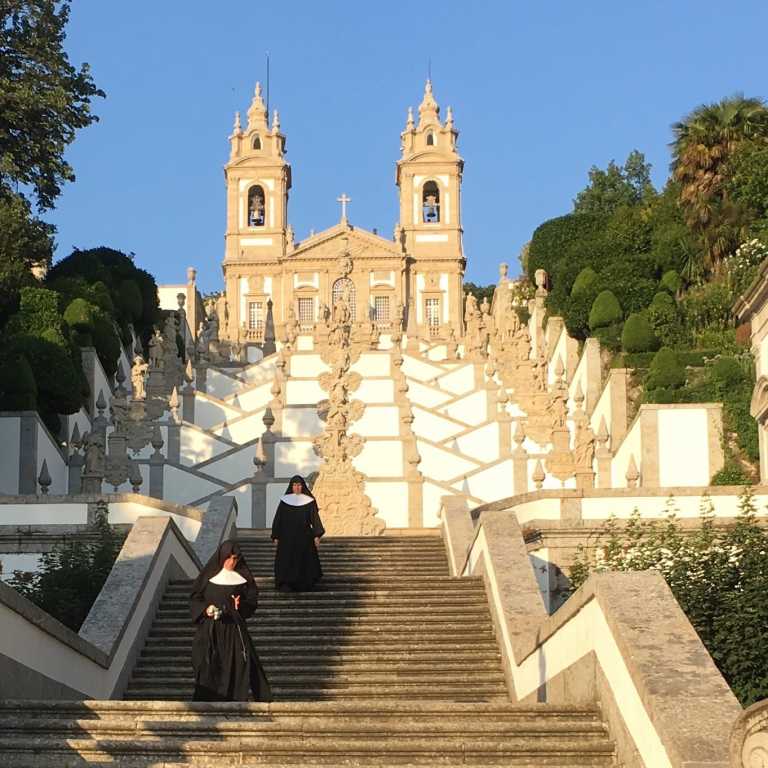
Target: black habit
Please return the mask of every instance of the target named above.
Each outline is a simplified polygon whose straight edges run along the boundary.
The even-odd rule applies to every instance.
[[[192,661],[195,677],[194,701],[248,701],[252,695],[255,701],[271,701],[270,687],[248,632],[246,621],[257,608],[258,592],[253,576],[235,541],[224,541],[193,583],[191,598],[191,618],[197,626],[192,648]],[[239,556],[234,572],[223,570],[223,563],[232,553]],[[209,605],[215,606],[221,613],[218,618],[211,618],[205,613]],[[235,596],[240,598],[239,607],[235,608]]]
[[[294,476],[289,484],[286,494],[281,498],[273,521],[271,537],[277,544],[275,559],[275,584],[278,589],[300,591],[311,590],[322,576],[322,571],[315,539],[322,537],[325,532],[320,517],[316,501],[300,476]],[[297,494],[292,492],[292,484],[301,482],[303,493]]]

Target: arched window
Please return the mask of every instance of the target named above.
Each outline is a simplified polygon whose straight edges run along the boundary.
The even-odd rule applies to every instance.
[[[265,222],[265,197],[263,188],[257,185],[251,187],[248,192],[248,226],[264,226]]]
[[[332,303],[334,308],[342,297],[345,301],[349,309],[352,322],[356,319],[356,293],[355,286],[352,280],[346,277],[342,277],[335,281],[332,288]]]
[[[252,149],[257,150],[261,150],[262,148],[261,140],[259,135],[256,133],[253,137],[252,142]]]
[[[427,146],[434,146],[435,144],[435,140],[434,135],[431,131],[427,134],[426,141]]]
[[[424,184],[423,189],[422,207],[424,223],[438,223],[440,220],[440,195],[438,185],[433,181],[429,181]]]

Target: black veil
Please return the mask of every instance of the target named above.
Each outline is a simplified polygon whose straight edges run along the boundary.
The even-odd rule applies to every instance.
[[[294,475],[290,480],[284,495],[288,495],[293,493],[292,486],[295,483],[301,483],[302,487],[302,493],[307,496],[313,499],[315,498],[308,486],[305,480],[302,476],[298,475]]]
[[[234,540],[230,539],[221,543],[217,549],[205,565],[193,583],[191,590],[192,595],[201,592],[211,578],[221,571],[224,561],[234,553],[239,557],[234,570],[250,584],[254,584],[255,580],[238,543]]]

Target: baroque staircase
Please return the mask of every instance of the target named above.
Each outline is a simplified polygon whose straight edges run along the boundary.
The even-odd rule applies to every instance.
[[[614,748],[597,709],[509,703],[498,649],[481,579],[449,577],[442,540],[435,534],[325,539],[320,547],[325,576],[316,592],[298,594],[275,592],[270,576],[274,549],[262,531],[239,531],[239,540],[260,587],[260,608],[248,625],[273,689],[275,701],[269,704],[189,704],[192,692],[190,649],[193,632],[188,616],[189,582],[170,582],[126,691],[126,701],[92,702],[17,703],[0,712],[0,747],[4,766],[62,767],[118,763],[124,766],[238,765],[411,766],[614,766]]]

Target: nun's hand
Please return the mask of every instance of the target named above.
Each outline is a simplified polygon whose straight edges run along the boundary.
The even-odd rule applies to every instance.
[[[320,546],[320,537],[316,537],[314,538],[315,546],[318,547]]]
[[[241,600],[241,596],[239,595],[234,595],[232,596],[234,604],[235,611],[239,611],[239,607]]]
[[[215,606],[211,604],[206,608],[205,612],[208,617],[213,617],[216,611],[216,607]]]

